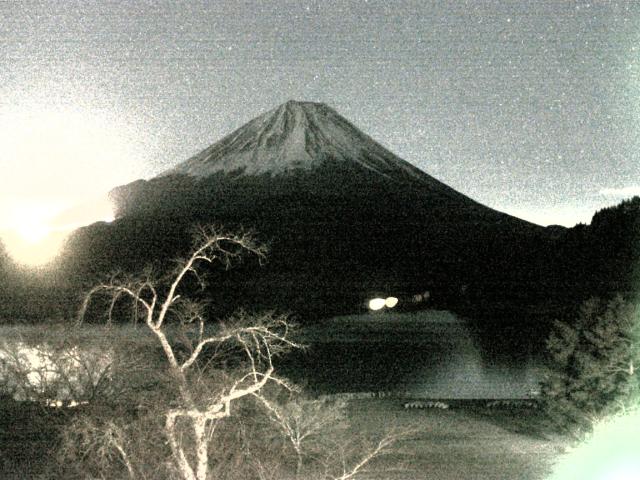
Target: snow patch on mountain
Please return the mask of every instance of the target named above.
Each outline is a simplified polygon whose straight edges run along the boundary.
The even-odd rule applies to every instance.
[[[258,175],[262,174],[277,175],[313,169],[328,161],[360,166],[385,176],[394,177],[400,173],[422,180],[434,180],[422,171],[396,156],[357,128],[331,108],[321,103],[289,101],[284,104],[259,116],[208,148],[163,174],[179,173],[199,177],[206,177],[219,172],[228,173],[240,171],[246,175]]]

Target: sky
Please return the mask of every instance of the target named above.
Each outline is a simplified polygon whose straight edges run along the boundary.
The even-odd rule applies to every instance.
[[[36,225],[62,209],[137,178],[149,178],[183,161],[254,117],[290,99],[325,102],[393,152],[457,190],[490,207],[545,225],[588,223],[594,211],[640,193],[640,1],[503,0],[473,1],[284,0],[270,1],[0,0],[0,223],[0,228],[30,217]]]

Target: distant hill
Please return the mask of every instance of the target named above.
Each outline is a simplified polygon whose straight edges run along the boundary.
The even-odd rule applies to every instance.
[[[591,296],[609,298],[615,293],[620,293],[628,298],[637,300],[640,292],[640,196],[623,201],[619,204],[596,212],[589,225],[579,225],[565,231],[558,239],[554,247],[552,262],[556,265],[558,290],[559,295],[565,298],[585,299]]]

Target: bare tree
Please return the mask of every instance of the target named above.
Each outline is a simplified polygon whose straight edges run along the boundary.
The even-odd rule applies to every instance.
[[[295,478],[311,478],[315,473],[303,469],[306,459],[312,459],[311,463],[323,471],[323,478],[327,480],[348,480],[360,477],[376,458],[396,452],[398,443],[409,438],[418,430],[389,430],[381,437],[373,441],[366,439],[362,432],[353,432],[349,423],[346,408],[347,404],[343,401],[326,401],[308,398],[298,395],[281,405],[271,402],[264,396],[258,396],[259,401],[264,405],[295,454],[296,460]]]
[[[186,297],[194,281],[204,287],[203,266],[219,262],[226,267],[247,252],[262,260],[267,252],[249,233],[222,234],[210,229],[200,228],[189,257],[176,261],[176,268],[164,279],[156,279],[150,269],[137,276],[114,275],[89,290],[78,313],[78,323],[84,322],[89,307],[97,295],[106,296],[107,324],[111,322],[121,300],[129,299],[133,306],[133,322],[142,321],[161,347],[168,375],[160,375],[162,387],[140,396],[147,406],[133,425],[116,412],[87,419],[80,418],[66,436],[67,458],[82,458],[88,460],[98,475],[124,474],[131,478],[180,478],[184,480],[206,480],[212,478],[246,478],[247,474],[265,478],[288,478],[290,473],[282,469],[289,464],[271,454],[261,455],[270,438],[279,437],[278,443],[295,459],[295,478],[303,478],[307,475],[335,480],[348,480],[361,476],[374,459],[389,452],[408,432],[392,432],[373,442],[350,433],[344,402],[325,402],[295,395],[284,402],[274,401],[268,385],[296,392],[294,388],[275,374],[273,360],[280,353],[302,346],[292,339],[292,326],[287,317],[270,313],[255,315],[239,312],[224,323],[207,326],[204,304]],[[268,435],[256,434],[254,428],[266,411]],[[233,415],[239,420],[233,425],[220,421]],[[256,400],[261,412],[250,410],[255,403],[242,400]],[[239,463],[246,463],[252,473],[240,470]],[[159,431],[166,442],[155,443]]]
[[[391,430],[371,445],[366,445],[362,447],[357,452],[349,451],[343,444],[338,451],[339,462],[336,458],[327,458],[325,465],[326,477],[332,480],[351,480],[366,472],[366,468],[369,467],[372,461],[380,456],[387,455],[397,450],[397,445],[400,441],[407,440],[415,431],[411,430],[397,431]]]
[[[264,396],[256,397],[265,406],[270,415],[272,420],[278,427],[284,435],[286,441],[296,455],[296,478],[300,478],[305,458],[314,457],[321,461],[325,460],[321,457],[328,450],[326,445],[336,433],[343,433],[348,427],[345,410],[346,402],[328,402],[306,398],[300,395],[280,405],[271,402]]]
[[[261,259],[265,257],[265,248],[256,242],[253,236],[247,233],[233,234],[219,233],[212,229],[200,228],[191,255],[179,261],[165,286],[153,278],[150,270],[138,277],[113,276],[107,281],[92,288],[85,297],[78,318],[82,321],[93,298],[100,293],[109,296],[109,319],[117,301],[123,297],[131,299],[136,310],[140,310],[145,323],[160,344],[171,376],[179,391],[177,405],[166,405],[163,432],[169,445],[176,469],[183,480],[206,480],[210,472],[210,441],[218,421],[233,414],[232,406],[240,399],[250,396],[261,398],[261,391],[268,383],[276,383],[288,388],[287,383],[275,375],[273,362],[274,356],[288,349],[300,346],[290,338],[290,325],[286,317],[270,314],[253,317],[243,314],[237,315],[232,322],[211,327],[205,325],[204,309],[200,303],[184,298],[182,290],[186,279],[191,276],[203,285],[200,266],[217,262],[227,267],[244,253],[250,253]],[[232,344],[245,357],[244,368],[235,376],[213,391],[202,389],[199,379],[206,364],[203,359]],[[114,444],[125,464],[129,475],[135,477],[134,467],[124,451],[124,442],[114,435],[118,442]],[[176,321],[181,327],[181,343],[187,348],[178,348],[168,324]]]

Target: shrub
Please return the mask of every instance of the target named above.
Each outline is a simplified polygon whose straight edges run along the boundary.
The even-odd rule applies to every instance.
[[[582,305],[574,322],[556,321],[547,343],[548,368],[541,389],[543,406],[552,426],[580,435],[589,430],[597,419],[614,411],[637,396],[639,383],[637,367],[639,358],[638,341],[638,309],[618,296],[606,303],[597,299],[590,299]]]
[[[140,360],[143,356],[148,357],[154,346],[149,342],[150,338],[132,330],[94,327],[78,327],[59,325],[46,327],[24,326],[3,327],[3,337],[0,343],[0,393],[19,401],[32,401],[43,405],[80,404],[90,402],[126,402],[129,397],[136,396],[135,391],[152,381],[155,375],[151,363]]]

